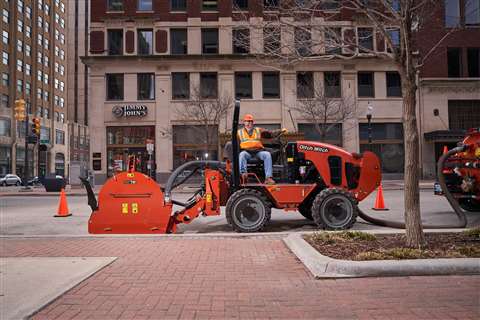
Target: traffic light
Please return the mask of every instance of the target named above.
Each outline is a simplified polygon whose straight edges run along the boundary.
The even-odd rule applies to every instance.
[[[40,127],[41,127],[40,123],[40,119],[38,118],[33,118],[32,120],[31,129],[32,133],[37,136],[40,136]]]
[[[19,100],[15,100],[15,106],[14,110],[15,114],[15,119],[18,121],[24,121],[26,117],[25,108],[25,100],[21,99],[17,99]]]

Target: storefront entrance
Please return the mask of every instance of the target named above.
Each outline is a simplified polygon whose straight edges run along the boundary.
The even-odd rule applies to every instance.
[[[150,176],[155,179],[156,166],[155,159],[155,151],[150,156],[147,151],[146,144],[147,140],[154,140],[154,126],[137,126],[133,127],[107,127],[107,173],[110,178],[115,172],[128,170],[128,157],[132,155],[136,156],[136,170]]]

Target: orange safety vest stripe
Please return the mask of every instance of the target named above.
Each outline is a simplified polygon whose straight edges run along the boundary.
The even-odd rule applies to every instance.
[[[240,142],[240,148],[243,149],[263,149],[263,145],[261,141],[261,132],[259,128],[255,127],[253,130],[252,135],[250,136],[245,128],[238,130],[238,134]]]

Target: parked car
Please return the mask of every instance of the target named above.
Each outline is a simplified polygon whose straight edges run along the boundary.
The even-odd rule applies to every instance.
[[[23,183],[22,182],[21,178],[14,174],[8,174],[4,175],[0,175],[0,185],[3,186],[14,185],[19,186]]]

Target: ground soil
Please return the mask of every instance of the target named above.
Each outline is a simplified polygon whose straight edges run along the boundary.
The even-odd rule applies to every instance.
[[[427,244],[423,249],[413,249],[405,247],[405,235],[401,234],[376,235],[374,239],[363,239],[341,236],[342,232],[336,236],[328,236],[319,233],[305,236],[305,240],[309,243],[322,254],[336,259],[353,260],[389,260],[412,259],[437,258],[462,258],[471,257],[480,258],[480,238],[478,234],[455,233],[425,233]]]

